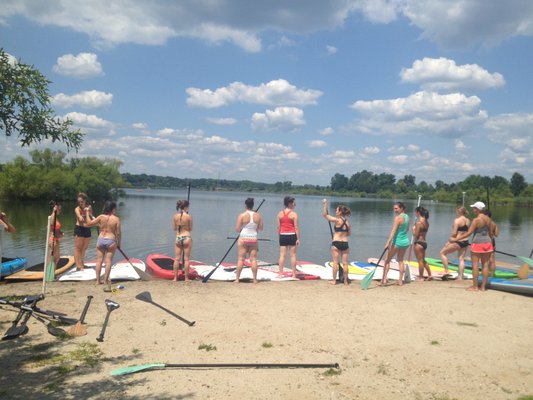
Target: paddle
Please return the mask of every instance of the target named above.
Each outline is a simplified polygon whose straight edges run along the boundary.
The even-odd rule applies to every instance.
[[[27,333],[29,329],[26,324],[31,314],[32,308],[44,297],[40,296],[32,296],[24,299],[24,303],[21,304],[19,312],[17,316],[2,338],[2,340],[7,340],[15,338],[19,336]]]
[[[53,215],[53,219],[51,228],[52,232],[52,247],[50,257],[50,262],[45,271],[45,279],[48,283],[54,281],[55,277],[55,267],[54,254],[56,238],[56,234],[57,212],[57,205],[54,205]]]
[[[173,312],[170,310],[158,304],[153,301],[149,292],[145,291],[146,292],[139,293],[136,297],[136,299],[149,303],[163,310],[176,318],[190,326],[193,326],[195,323],[195,321],[189,321]]]
[[[272,239],[260,238],[256,239],[259,241],[273,241]],[[238,237],[226,237],[226,239],[238,239]]]
[[[229,364],[225,363],[205,364],[178,364],[154,363],[115,369],[111,373],[112,376],[118,376],[136,373],[143,371],[156,370],[168,368],[187,368],[185,369],[194,368],[246,368],[269,369],[294,368],[332,368],[339,369],[339,363],[310,364],[300,364],[296,363],[292,364],[263,364],[259,363],[255,364]]]
[[[45,250],[45,252],[43,265],[42,292],[42,296],[44,296],[46,288],[46,274],[45,272],[46,268],[46,264],[48,260],[49,252],[50,227],[51,223],[51,216],[48,216],[47,223]]]
[[[182,249],[181,254],[181,256],[178,268],[180,269],[184,269],[184,256],[185,252],[184,249]],[[191,188],[190,181],[187,186],[188,191],[187,196],[187,201],[189,204],[190,200],[190,192]]]
[[[524,264],[521,266],[517,273],[517,274],[520,279],[527,279],[529,275],[529,267],[533,265],[533,259],[531,258],[515,255],[500,251],[496,250],[495,249],[495,253],[497,253],[501,254],[520,259]],[[530,257],[533,256],[533,250],[530,255]]]
[[[388,249],[389,248],[384,248],[384,249],[381,255],[376,264],[375,268],[369,273],[361,280],[361,285],[364,290],[368,289],[375,273],[385,253]]]
[[[411,238],[408,255],[408,259],[407,264],[405,269],[405,273],[404,282],[406,283],[410,283],[411,281],[410,267],[411,257],[413,247],[414,237],[414,233],[413,231]],[[417,208],[420,206],[421,200],[422,195],[418,195],[418,199]],[[416,208],[415,210],[415,224],[416,222]]]
[[[207,283],[210,278],[215,272],[225,259],[238,240],[240,235],[238,235],[235,239],[232,244],[228,250],[219,262],[213,269],[213,270],[206,275],[202,280],[203,283]],[[265,199],[263,199],[260,204],[255,211],[257,212],[265,201]]]
[[[104,336],[105,332],[108,322],[110,314],[112,311],[120,307],[121,306],[117,303],[112,301],[113,300],[106,299],[105,302],[107,310],[107,312],[104,323],[101,330],[100,335],[95,339],[99,342],[103,342],[104,340]]]
[[[518,277],[521,279],[527,279],[529,276],[529,264],[526,262],[524,262],[524,263],[520,268],[517,273]],[[530,254],[530,258],[533,257],[533,249]]]
[[[338,270],[339,270],[338,274],[338,278],[339,282],[342,282],[344,278],[343,273],[344,275],[344,272],[343,268],[339,262],[338,265]],[[334,237],[334,233],[332,228],[331,221],[328,220],[328,224],[330,232],[331,238],[332,241]],[[327,203],[327,199],[323,199],[323,204],[326,205]],[[335,275],[334,280],[337,280],[337,276],[336,277]]]
[[[123,251],[120,247],[117,247],[119,251],[137,273],[139,276],[140,280],[144,281],[148,281],[152,280],[152,277],[147,273],[141,269],[137,267],[131,262],[129,258]]]
[[[67,331],[68,335],[73,336],[83,336],[87,334],[87,329],[85,325],[84,324],[84,320],[86,316],[91,301],[93,297],[94,296],[91,295],[87,296],[87,300],[85,306],[79,319],[74,326],[73,326]]]
[[[49,333],[54,336],[59,336],[66,335],[66,331],[58,327],[54,327],[49,320],[47,320],[40,316],[36,314],[30,309],[29,314],[33,317],[42,323],[47,327],[48,333]]]

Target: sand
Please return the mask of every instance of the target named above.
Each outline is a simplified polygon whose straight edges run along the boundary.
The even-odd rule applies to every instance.
[[[189,283],[155,280],[148,282],[126,282],[123,290],[110,294],[91,283],[49,283],[41,307],[61,311],[73,317],[80,315],[88,295],[95,296],[86,318],[88,335],[61,341],[50,335],[41,323],[30,319],[28,335],[0,343],[1,380],[0,393],[1,398],[114,399],[489,399],[516,399],[524,395],[533,395],[533,298],[494,291],[473,293],[465,291],[466,283],[449,281],[415,282],[403,287],[391,286],[363,291],[358,283],[333,286],[324,281],[244,283],[196,282]],[[166,369],[112,378],[110,371],[135,364],[168,363],[339,363],[338,375],[327,369]],[[92,366],[71,360],[67,369],[60,361],[49,360],[51,355],[70,354],[81,346],[102,351],[102,357]],[[41,293],[41,282],[0,285],[1,297]],[[153,300],[196,325],[190,326],[151,304],[137,300],[134,296],[148,290]],[[106,314],[105,298],[113,299],[121,307],[112,312],[103,343],[96,342]],[[0,313],[0,329],[5,332],[16,315],[12,307],[2,306]],[[48,355],[42,365],[36,361],[43,352]]]

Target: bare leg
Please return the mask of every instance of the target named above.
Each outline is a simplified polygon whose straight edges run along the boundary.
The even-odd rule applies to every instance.
[[[482,277],[481,290],[484,291],[486,290],[486,285],[488,280],[489,272],[489,262],[493,253],[485,253],[481,255],[482,267]]]
[[[479,263],[480,257],[478,253],[475,253],[471,252],[472,266],[472,271],[473,279],[472,286],[467,289],[467,290],[474,291],[478,291],[478,287],[479,267]]]
[[[332,268],[333,272],[332,273],[332,281],[330,281],[330,284],[335,285],[337,285],[336,284],[338,269],[339,264],[338,263],[339,257],[339,253],[338,249],[333,246],[331,247],[332,263],[333,261]]]
[[[190,262],[190,256],[192,249],[192,240],[190,237],[184,245],[183,253],[184,251],[184,264],[185,282],[189,282]]]
[[[105,267],[104,284],[109,285],[111,284],[110,277],[110,273],[112,265],[114,254],[117,248],[117,244],[113,244],[115,245],[110,246],[108,250],[105,255]]]
[[[463,280],[464,278],[465,258],[465,256],[467,249],[466,247],[462,248],[459,248],[458,252],[459,264],[459,274],[458,278],[459,280]]]
[[[290,255],[292,272],[292,276],[295,277],[296,277],[296,273],[297,255],[297,247],[296,245],[290,247]]]
[[[101,269],[105,253],[105,251],[98,247],[96,248],[97,252],[97,258],[95,270],[96,272],[96,282],[98,285],[102,284],[100,277],[101,275]]]
[[[279,274],[282,275],[284,270],[285,259],[287,250],[287,246],[280,246],[280,255],[278,263],[279,267]]]
[[[258,265],[257,264],[257,248],[250,250],[250,256],[251,266],[253,277],[253,283],[258,283],[257,278]]]
[[[342,259],[344,274],[344,285],[348,285],[349,265],[348,261],[349,255],[349,250],[345,250],[347,251],[342,252]]]
[[[79,270],[83,270],[84,267],[83,262],[83,254],[84,238],[79,236],[75,236],[74,241],[74,254],[76,269]]]
[[[180,246],[181,245],[176,244],[175,247],[175,258],[173,264],[173,268],[174,276],[173,281],[178,281],[179,266],[181,257],[181,254],[183,250]]]
[[[236,278],[235,282],[240,284],[240,277],[241,273],[247,253],[245,245],[243,244],[239,241],[238,246],[238,258],[237,263]]]

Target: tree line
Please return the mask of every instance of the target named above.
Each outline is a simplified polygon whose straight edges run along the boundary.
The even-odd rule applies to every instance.
[[[128,186],[127,182],[123,179],[119,171],[120,161],[113,159],[100,160],[94,157],[76,158],[67,159],[64,152],[47,149],[41,151],[35,150],[30,152],[31,161],[19,155],[12,161],[0,166],[0,197],[5,199],[18,200],[75,200],[79,192],[86,192],[92,200],[106,200],[114,197],[114,189]]]

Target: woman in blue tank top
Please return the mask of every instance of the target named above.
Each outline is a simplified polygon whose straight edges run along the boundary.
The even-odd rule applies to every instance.
[[[406,251],[410,244],[408,236],[409,222],[408,214],[405,214],[405,205],[401,202],[395,202],[393,208],[395,215],[392,229],[384,248],[388,249],[388,253],[385,261],[383,275],[380,286],[387,284],[387,276],[392,258],[397,255],[397,259],[400,273],[399,276],[398,285],[403,285],[404,265],[403,259]]]

